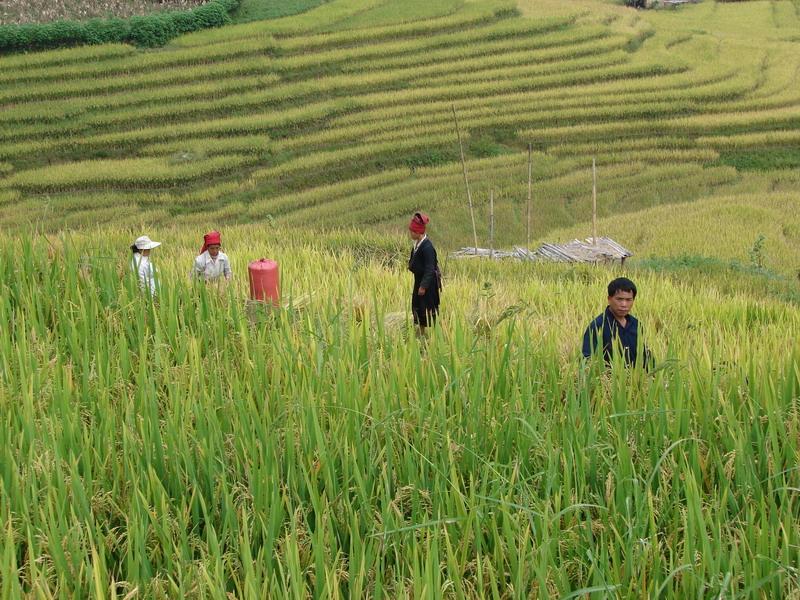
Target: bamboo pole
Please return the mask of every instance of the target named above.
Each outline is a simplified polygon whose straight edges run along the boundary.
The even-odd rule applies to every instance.
[[[597,195],[596,172],[596,161],[593,156],[592,172],[593,176],[593,185],[592,208],[592,233],[593,245],[597,246]]]
[[[527,218],[526,237],[526,249],[530,250],[531,232],[531,210],[532,188],[532,150],[530,142],[528,145],[528,191],[526,217]]]
[[[463,174],[466,190],[473,232],[474,242],[474,247],[477,253],[478,244],[477,239],[477,233],[474,214],[473,204],[468,179],[461,134],[456,114],[455,105],[452,103],[452,110],[458,137]]]
[[[489,233],[490,259],[494,259],[494,194],[493,189],[490,192],[490,203],[489,226]]]

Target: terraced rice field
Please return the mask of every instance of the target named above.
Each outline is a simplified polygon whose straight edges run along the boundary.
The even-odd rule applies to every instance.
[[[471,238],[453,117],[455,107],[463,131],[482,239],[489,188],[493,188],[504,220],[498,224],[499,243],[520,243],[526,234],[520,217],[527,193],[527,145],[534,146],[534,238],[588,219],[591,157],[600,164],[600,216],[634,212],[657,204],[684,203],[717,194],[755,193],[745,170],[760,153],[778,153],[759,180],[765,193],[800,164],[794,132],[800,120],[800,37],[796,2],[703,3],[676,11],[636,12],[605,2],[472,2],[450,1],[391,11],[385,3],[338,0],[293,17],[252,23],[185,36],[163,51],[139,52],[124,46],[94,47],[0,58],[0,191],[7,200],[0,221],[7,228],[76,226],[106,220],[156,226],[177,223],[218,225],[266,219],[318,225],[359,224],[390,230],[413,208],[425,207],[437,221],[446,218],[446,240],[453,245]]]
[[[800,367],[800,291],[800,152],[800,1],[702,2],[663,12],[632,11],[603,0],[331,0],[297,0],[282,7],[318,6],[293,17],[255,22],[181,37],[168,48],[144,53],[122,45],[0,57],[0,446],[0,599],[269,598],[800,598]],[[452,111],[462,131],[481,238],[485,240],[487,200],[493,190],[499,245],[524,241],[529,143],[533,149],[533,237],[559,241],[588,235],[593,157],[598,163],[600,232],[617,238],[637,254],[624,268],[450,259],[446,250],[472,241]],[[651,372],[580,359],[581,331],[605,304],[605,284],[619,272],[634,278],[640,290],[635,309],[657,362]],[[440,325],[418,340],[408,320],[407,242],[401,236],[411,210],[428,210],[445,277]],[[235,275],[228,287],[195,285],[186,278],[203,230],[220,227]],[[272,312],[246,303],[248,259],[274,257],[281,265],[284,304]],[[144,231],[164,243],[153,253],[160,283],[156,299],[143,295],[130,271],[128,245]]]

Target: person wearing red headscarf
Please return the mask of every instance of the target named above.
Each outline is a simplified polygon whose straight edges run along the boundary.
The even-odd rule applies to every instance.
[[[423,213],[417,211],[413,216],[409,225],[409,234],[414,243],[408,265],[408,269],[414,274],[414,285],[412,293],[412,311],[414,322],[419,328],[420,332],[424,333],[425,328],[434,324],[438,315],[440,301],[441,275],[439,269],[436,251],[431,241],[427,236],[426,229],[429,222],[429,217]]]
[[[204,242],[199,254],[196,258],[190,276],[193,278],[208,281],[218,280],[222,278],[227,281],[231,278],[232,274],[229,260],[226,254],[221,251],[221,234],[217,231],[208,232],[204,237]]]

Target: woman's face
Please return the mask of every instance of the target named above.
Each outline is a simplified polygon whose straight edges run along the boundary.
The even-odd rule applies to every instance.
[[[144,249],[140,251],[140,254],[143,256],[149,256],[151,252],[151,249]]]
[[[212,244],[207,247],[207,248],[209,255],[214,258],[217,257],[220,251],[220,245],[218,244]]]
[[[413,231],[409,230],[409,235],[412,240],[416,241],[420,239],[422,234],[417,233]]]

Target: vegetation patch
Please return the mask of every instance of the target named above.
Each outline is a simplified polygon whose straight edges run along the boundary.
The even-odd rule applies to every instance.
[[[742,171],[769,171],[785,169],[791,169],[800,167],[800,149],[795,147],[784,147],[780,148],[766,148],[720,151],[719,163],[731,166]]]
[[[141,16],[134,16],[127,19],[116,18],[102,19],[94,18],[87,21],[67,20],[39,23],[0,25],[0,52],[13,52],[89,44],[129,43],[142,47],[160,47],[176,36],[201,29],[220,26],[230,22],[229,12],[238,5],[239,0],[210,0],[210,2],[189,10],[179,10],[156,12]]]
[[[232,13],[232,21],[239,23],[244,23],[254,21],[284,17],[298,14],[321,5],[330,0],[241,0],[239,7]]]
[[[438,326],[417,341],[408,317],[407,239],[354,230],[331,233],[262,224],[222,230],[235,275],[226,288],[192,284],[187,278],[206,213],[191,227],[148,230],[162,245],[150,254],[160,282],[155,302],[139,288],[128,247],[138,232],[110,227],[55,236],[6,236],[0,243],[0,396],[5,422],[0,429],[0,592],[5,597],[88,597],[201,598],[286,598],[438,597],[446,585],[455,597],[733,597],[757,582],[760,593],[744,597],[782,597],[798,588],[793,572],[765,566],[772,555],[796,565],[800,546],[796,500],[800,439],[797,307],[761,293],[757,298],[717,287],[726,275],[669,277],[639,268],[632,274],[639,289],[635,310],[657,365],[649,372],[579,358],[582,329],[605,306],[604,287],[615,272],[601,267],[460,261],[443,263],[445,302]],[[247,302],[247,260],[265,255],[280,264],[283,301],[272,311]],[[674,557],[685,553],[688,565],[677,578]],[[107,210],[95,213],[95,223],[112,218]],[[131,208],[114,207],[133,219]]]

